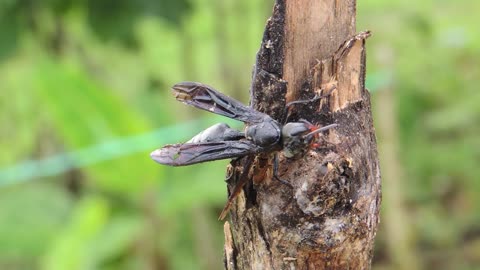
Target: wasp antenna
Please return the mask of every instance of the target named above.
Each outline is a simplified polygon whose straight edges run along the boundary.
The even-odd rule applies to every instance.
[[[305,135],[307,137],[312,136],[316,134],[324,131],[338,126],[338,124],[332,124],[316,129],[313,131]]]

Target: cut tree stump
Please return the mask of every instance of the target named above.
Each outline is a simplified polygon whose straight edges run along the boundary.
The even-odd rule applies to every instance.
[[[251,107],[268,114],[281,123],[305,119],[315,124],[324,125],[335,123],[340,125],[322,135],[320,148],[308,152],[301,158],[295,160],[287,159],[280,154],[279,177],[292,184],[293,188],[272,179],[272,155],[257,156],[249,176],[252,180],[236,199],[230,213],[231,221],[225,223],[225,269],[370,269],[374,240],[379,220],[380,188],[380,177],[374,129],[372,123],[369,92],[365,90],[365,39],[370,35],[368,31],[355,34],[355,20],[356,2],[352,0],[276,0],[271,18],[268,20],[253,75],[251,94]],[[228,169],[228,188],[230,193],[242,172],[242,160],[232,161]],[[315,102],[285,106],[288,102],[307,99],[326,94],[330,95]]]

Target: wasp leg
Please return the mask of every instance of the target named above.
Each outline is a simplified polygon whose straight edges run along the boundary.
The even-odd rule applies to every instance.
[[[293,189],[293,186],[288,182],[278,177],[278,155],[279,154],[275,153],[273,163],[273,178],[283,184]]]
[[[236,184],[236,185],[228,198],[227,202],[224,207],[219,217],[219,220],[223,220],[225,218],[229,211],[235,198],[239,195],[242,189],[246,183],[248,179],[248,176],[254,157],[255,156],[249,155],[246,159],[240,179]]]
[[[296,104],[305,104],[313,102],[326,97],[330,96],[332,93],[336,88],[336,87],[334,84],[326,93],[322,95],[316,94],[313,98],[305,100],[298,100],[289,102],[284,106],[289,107]]]

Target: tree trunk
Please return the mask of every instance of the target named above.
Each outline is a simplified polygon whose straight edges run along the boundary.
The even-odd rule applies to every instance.
[[[372,123],[369,94],[364,88],[365,64],[365,40],[369,35],[368,31],[355,35],[355,0],[328,1],[324,0],[276,0],[272,16],[268,21],[254,71],[251,93],[251,104],[255,109],[267,113],[282,123],[305,119],[320,126],[338,122],[338,127],[329,131],[322,138],[320,148],[308,152],[301,158],[295,160],[287,159],[280,154],[279,177],[292,184],[293,188],[272,179],[272,165],[272,155],[256,157],[251,174],[252,181],[237,198],[231,210],[231,222],[225,223],[225,269],[370,269],[374,239],[379,219],[378,215],[380,200],[380,178],[374,130]],[[231,162],[228,187],[231,192],[242,171],[242,160]],[[287,111],[285,104],[290,101],[310,99],[316,95],[331,94],[319,101],[292,105]]]

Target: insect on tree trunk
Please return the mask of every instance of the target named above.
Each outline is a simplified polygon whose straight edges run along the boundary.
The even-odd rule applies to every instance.
[[[280,154],[278,174],[281,179],[290,182],[293,188],[272,179],[272,156],[257,156],[249,176],[253,181],[245,187],[234,203],[230,213],[231,221],[225,223],[225,269],[370,269],[374,239],[379,221],[380,179],[375,136],[372,122],[369,92],[364,88],[365,66],[365,41],[370,32],[355,33],[356,0],[350,0],[276,0],[271,18],[268,20],[254,70],[251,93],[251,105],[257,110],[268,114],[281,122],[303,119],[322,125],[337,123],[338,127],[325,133],[321,139],[319,148],[308,152],[302,157],[295,160],[287,159]],[[243,160],[233,161],[228,170],[228,187],[231,192],[242,171]],[[308,99],[320,94],[328,96],[318,101],[285,106],[288,102]]]

